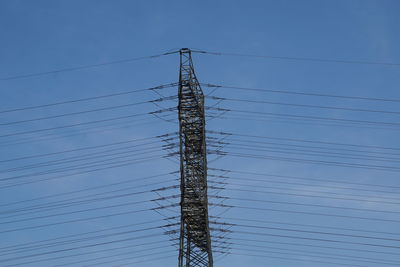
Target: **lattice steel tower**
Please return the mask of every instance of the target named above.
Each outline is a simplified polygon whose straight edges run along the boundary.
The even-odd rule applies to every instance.
[[[179,252],[179,267],[205,266],[209,267],[213,267],[213,261],[208,216],[207,179],[207,167],[205,129],[204,95],[195,74],[190,49],[184,48],[180,50],[180,60],[179,93],[178,91],[179,101],[178,110],[179,114],[180,138],[181,204],[181,218]]]

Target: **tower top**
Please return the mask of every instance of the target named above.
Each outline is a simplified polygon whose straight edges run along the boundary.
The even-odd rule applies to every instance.
[[[181,48],[180,51],[180,53],[189,53],[191,50],[188,48]]]

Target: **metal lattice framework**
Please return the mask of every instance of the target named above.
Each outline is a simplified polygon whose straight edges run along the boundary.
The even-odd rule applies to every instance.
[[[181,216],[179,256],[179,267],[205,266],[212,267],[213,263],[208,215],[207,182],[207,169],[205,125],[204,96],[199,83],[195,75],[190,50],[185,48],[180,50],[179,102],[178,109],[179,114],[180,132],[181,192]]]

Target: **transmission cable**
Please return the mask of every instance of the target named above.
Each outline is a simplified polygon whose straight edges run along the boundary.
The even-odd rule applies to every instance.
[[[176,173],[176,171],[174,172],[164,173],[155,175],[147,176],[139,178],[131,179],[122,181],[98,186],[90,187],[85,188],[77,190],[54,194],[28,199],[1,204],[0,203],[0,207],[3,206],[9,206],[23,203],[36,201],[39,200],[57,197],[67,195],[79,193],[98,189],[103,188],[107,188],[112,186],[130,183],[140,180],[148,180],[156,178],[163,176],[170,175]]]
[[[317,260],[305,259],[303,257],[308,255],[301,254],[297,254],[297,255],[302,257],[296,258],[281,257],[272,255],[268,255],[262,254],[264,255],[256,254],[248,254],[238,251],[240,252],[227,252],[227,254],[241,256],[243,259],[243,256],[252,257],[260,257],[265,258],[282,260],[289,261],[294,261],[298,263],[299,261],[304,262],[322,264],[327,265],[325,264],[334,265],[344,266],[357,267],[367,267],[369,266],[353,264],[348,264],[333,262]],[[270,252],[270,254],[274,254],[274,252]]]
[[[223,198],[227,200],[229,199],[233,200],[248,201],[252,202],[269,203],[275,204],[292,205],[299,206],[314,207],[331,208],[336,209],[351,210],[367,212],[374,212],[392,214],[400,214],[400,212],[396,211],[392,211],[373,209],[365,209],[348,207],[336,206],[328,205],[316,204],[312,204],[293,202],[284,201],[266,200],[248,198],[230,197],[224,196]],[[214,196],[209,197],[214,198]],[[220,197],[215,197],[217,199]],[[256,187],[258,186],[253,186]],[[231,189],[226,189],[229,190]]]
[[[313,234],[325,235],[338,236],[356,238],[370,239],[377,240],[392,241],[396,242],[400,241],[400,239],[387,238],[379,237],[375,237],[363,235],[346,234],[342,233],[327,232],[298,229],[287,228],[279,227],[271,227],[256,225],[239,224],[233,223],[217,223],[219,224],[236,227],[241,227],[259,229],[274,230],[292,232],[300,233]]]
[[[71,265],[78,266],[75,264],[80,264],[88,262],[110,258],[127,255],[130,255],[142,252],[148,251],[152,251],[157,250],[162,248],[166,248],[166,245],[161,245],[163,246],[159,246],[142,249],[133,251],[125,252],[121,252],[116,254],[104,256],[88,259],[62,264],[55,265],[54,267]],[[110,263],[114,261],[106,261],[108,262],[94,263],[93,265]],[[161,253],[162,254],[165,252],[153,252],[152,255]],[[120,259],[116,259],[115,261],[121,261],[120,260]],[[91,266],[91,264],[89,265],[82,265],[85,266]],[[144,255],[148,257],[149,254]],[[157,243],[160,244],[160,242]],[[142,257],[140,256],[139,256],[137,257]],[[128,258],[131,259],[131,258],[132,257]]]
[[[220,219],[238,221],[253,222],[267,224],[273,224],[282,225],[295,226],[306,227],[317,228],[335,230],[344,231],[359,232],[373,234],[394,235],[400,236],[400,233],[388,232],[382,231],[368,230],[356,228],[352,228],[340,227],[322,225],[312,224],[306,224],[287,222],[277,221],[263,220],[251,219],[232,217],[226,217],[210,216],[210,218]]]
[[[14,257],[16,258],[11,258],[0,260],[0,262],[5,262],[22,259],[46,255],[63,252],[79,249],[84,248],[88,248],[106,244],[115,243],[115,241],[107,241],[109,242],[104,242],[100,243],[85,245],[78,247],[74,247],[50,251],[42,252],[34,254],[22,256]],[[164,226],[157,226],[155,227],[150,227],[141,229],[131,230],[128,232],[133,233],[154,230],[162,228]],[[128,240],[133,238],[126,238],[122,240]]]
[[[317,160],[298,158],[270,156],[250,154],[248,153],[226,152],[228,151],[214,153],[213,151],[210,151],[211,154],[226,155],[243,158],[264,159],[280,161],[305,164],[322,165],[341,167],[355,168],[362,169],[377,170],[382,171],[399,172],[400,168],[392,166],[379,165],[361,164],[357,163],[339,162],[335,161]]]
[[[168,97],[144,101],[120,105],[106,107],[94,109],[75,112],[49,116],[37,118],[27,119],[18,121],[14,121],[10,122],[0,123],[0,126],[4,126],[18,124],[37,121],[45,120],[63,117],[78,115],[96,112],[100,111],[111,110],[129,107],[146,104],[156,102],[173,99],[177,97],[175,96],[166,96]]]
[[[75,173],[56,176],[39,179],[33,179],[35,180],[7,184],[3,186],[0,186],[0,189],[3,189],[18,186],[34,183],[39,182],[47,181],[78,175],[104,170],[128,166],[136,164],[150,161],[158,159],[162,159],[167,157],[170,155],[160,154],[162,155],[157,155],[149,157],[138,159],[123,161],[115,162],[109,164],[116,164],[111,166],[103,167],[99,167],[94,169],[76,172]]]
[[[260,122],[282,123],[286,124],[295,125],[306,125],[328,127],[340,127],[360,129],[378,130],[393,131],[399,131],[398,127],[389,125],[377,126],[370,125],[366,124],[354,123],[349,124],[349,122],[325,122],[321,123],[316,119],[301,119],[293,117],[294,118],[287,118],[283,119],[278,116],[280,115],[263,115],[255,116],[257,115],[248,116],[242,115],[238,115],[220,116],[215,117],[216,119],[225,120],[239,120],[247,122],[253,121]],[[226,108],[224,112],[227,112]]]
[[[132,58],[128,58],[120,60],[111,61],[94,64],[84,65],[67,68],[64,68],[53,70],[42,72],[18,75],[5,77],[0,78],[0,81],[13,80],[24,78],[34,77],[47,75],[59,73],[64,72],[68,72],[80,70],[93,68],[105,66],[110,65],[125,63],[146,59],[151,59],[160,57],[177,53],[180,51],[172,51],[174,52],[169,52],[158,54],[148,56],[144,56]]]
[[[77,126],[93,124],[123,119],[135,117],[139,116],[150,115],[153,113],[159,113],[167,111],[167,110],[159,110],[157,111],[148,112],[144,113],[141,113],[129,115],[117,117],[106,119],[91,121],[84,122],[66,125],[54,127],[46,128],[39,129],[26,131],[11,133],[0,135],[0,138],[8,137],[13,136],[27,134],[41,132],[55,130],[73,127]],[[168,110],[172,110],[173,109],[168,109]]]
[[[143,141],[151,139],[163,138],[166,137],[174,136],[178,133],[176,132],[172,132],[174,133],[171,133],[160,135],[149,137],[139,138],[135,139],[131,139],[123,141],[116,142],[104,144],[92,146],[88,146],[79,148],[65,150],[48,153],[41,154],[37,154],[26,156],[15,158],[3,160],[0,161],[0,163],[13,161],[17,161],[27,159],[37,158],[56,155],[61,154],[72,152],[74,152],[99,148],[117,145],[130,143],[132,142]]]
[[[381,200],[377,199],[390,199],[392,198],[378,197],[365,195],[344,194],[342,193],[330,192],[314,190],[302,189],[297,189],[277,187],[270,186],[256,185],[251,185],[236,183],[226,183],[222,182],[210,181],[210,183],[220,184],[224,185],[245,186],[259,189],[260,188],[264,188],[276,190],[285,190],[299,192],[306,192],[326,194],[342,196],[350,196],[350,198],[342,197],[335,197],[324,195],[318,195],[296,194],[284,192],[267,192],[273,194],[281,194],[297,196],[306,196],[319,198],[323,198],[343,200],[359,201],[364,202],[378,203],[396,205],[400,204],[396,202]],[[240,189],[234,188],[227,188],[227,190],[238,190]],[[369,197],[373,197],[375,199],[368,199]],[[363,197],[365,198],[353,198],[354,197]],[[398,199],[393,199],[396,200]]]
[[[313,108],[324,109],[341,110],[352,111],[361,112],[380,113],[391,114],[400,115],[400,112],[394,111],[379,110],[363,109],[354,108],[342,107],[328,106],[316,105],[304,104],[292,103],[278,102],[259,100],[245,99],[231,98],[212,96],[205,96],[205,98],[216,100],[230,101],[237,102],[245,102],[249,103],[268,104],[274,105],[291,106],[300,107]]]
[[[149,256],[153,256],[150,259],[139,261],[132,262],[121,264],[109,266],[110,267],[117,267],[128,266],[132,266],[132,264],[142,263],[145,262],[149,262],[167,258],[176,257],[175,253],[172,255],[167,256],[159,257],[154,258],[154,253],[150,253],[142,256],[141,257]],[[84,266],[86,267],[93,266],[99,266],[97,265],[100,264],[104,264],[105,263],[99,263],[98,264],[88,265]],[[137,257],[130,257],[128,258],[123,259],[125,260],[139,258]],[[169,253],[169,251],[165,251],[157,254],[162,254]],[[105,262],[106,265],[107,264],[111,262],[109,262]]]
[[[277,234],[273,234],[261,232],[256,233],[258,232],[237,231],[233,231],[236,233],[246,234],[255,235],[259,235],[264,236],[262,235],[273,237],[278,237],[291,239],[295,239],[313,241],[323,242],[334,243],[342,244],[357,245],[387,248],[395,249],[399,249],[400,247],[398,246],[387,245],[379,244],[368,243],[340,240],[326,239],[310,237],[300,236],[283,235]]]
[[[235,141],[245,143],[259,144],[266,145],[272,145],[281,147],[282,146],[301,148],[314,149],[318,149],[322,151],[325,150],[343,151],[347,152],[356,153],[360,153],[361,155],[356,154],[352,154],[350,155],[367,156],[364,154],[372,154],[385,155],[385,156],[389,155],[400,156],[400,153],[380,152],[376,151],[360,150],[343,148],[331,147],[318,146],[302,145],[297,144],[279,143],[274,142],[258,141],[250,139],[246,139],[232,138],[231,136],[227,136],[224,138],[226,142],[231,141]],[[394,157],[384,157],[373,155],[375,156],[368,155],[368,157],[373,157],[385,159],[385,158],[392,159],[400,159],[400,158]],[[330,153],[338,153],[336,152],[327,152]]]
[[[66,235],[48,239],[44,239],[37,241],[33,241],[25,243],[21,243],[16,245],[1,247],[0,250],[1,253],[5,253],[23,251],[29,251],[41,249],[47,247],[51,247],[59,245],[71,244],[71,239],[62,241],[56,241],[73,237],[81,237],[86,235],[109,231],[119,229],[125,228],[129,228],[133,226],[144,225],[148,225],[153,223],[160,222],[160,218],[156,220],[146,221],[138,223],[112,227],[86,232],[75,234]],[[50,242],[55,240],[56,242]]]
[[[155,141],[149,142],[122,147],[115,148],[91,153],[87,153],[79,155],[66,157],[60,159],[41,162],[36,163],[32,164],[24,165],[2,170],[0,168],[0,173],[6,173],[22,171],[34,169],[44,167],[49,167],[57,165],[75,162],[79,161],[85,161],[93,159],[101,158],[105,158],[111,156],[119,155],[128,154],[135,152],[143,152],[141,151],[149,152],[155,149],[159,150],[163,145],[162,140],[157,140]],[[156,144],[159,144],[155,146],[148,146]],[[137,148],[133,150],[130,148]],[[108,152],[115,152],[113,153],[106,153]]]
[[[28,221],[48,218],[61,216],[73,214],[82,213],[99,210],[118,207],[125,206],[141,204],[149,203],[154,202],[153,199],[145,199],[143,200],[137,201],[111,205],[91,208],[79,210],[64,212],[54,214],[50,214],[39,216],[13,220],[10,221],[0,222],[1,225],[7,224],[11,224]],[[111,196],[107,198],[104,198],[105,200],[131,196],[135,195],[139,195],[147,193],[151,193],[154,191],[150,190],[145,191],[114,196]]]
[[[224,85],[218,85],[203,83],[200,84],[203,86],[208,87],[216,89],[230,89],[250,91],[263,92],[267,93],[288,94],[308,96],[321,97],[337,98],[357,100],[379,101],[388,102],[400,102],[400,99],[378,98],[371,97],[353,96],[338,95],[330,94],[326,94],[306,92],[297,91],[281,90],[276,89],[256,88],[244,87]]]
[[[313,184],[298,183],[296,182],[279,181],[267,179],[257,179],[246,177],[247,178],[241,177],[236,177],[220,175],[214,175],[208,174],[208,177],[212,177],[230,180],[250,181],[267,183],[297,185],[324,188],[352,190],[370,192],[378,193],[395,194],[399,194],[396,192],[386,191],[370,189],[356,188],[344,187],[336,186],[332,186]]]
[[[358,147],[371,148],[389,150],[399,150],[400,152],[400,148],[387,147],[383,146],[369,145],[354,144],[348,143],[342,143],[326,141],[312,140],[303,139],[291,138],[276,137],[268,136],[257,135],[253,135],[238,133],[225,132],[208,130],[207,132],[212,134],[229,135],[247,137],[251,137],[259,139],[272,139],[290,141],[297,142],[312,143],[316,143],[330,145],[347,146]]]
[[[125,162],[133,159],[126,160],[124,161],[112,162],[112,160],[123,159],[127,157],[125,156],[117,156],[119,157],[115,157],[107,159],[97,160],[89,162],[81,163],[64,167],[56,168],[43,171],[39,171],[31,173],[25,174],[23,174],[1,178],[0,181],[16,180],[18,179],[40,176],[57,173],[62,172],[66,172],[70,171],[83,169],[88,168],[99,166],[103,166],[115,163]],[[148,154],[156,152],[160,150],[160,146],[156,146],[152,148],[154,149],[144,149],[145,152],[142,152],[142,154]],[[141,150],[136,150],[130,153],[133,153],[139,151],[143,151],[143,149]],[[99,156],[94,156],[97,157]]]
[[[300,115],[295,114],[275,113],[269,112],[253,111],[249,110],[229,109],[216,108],[210,107],[206,107],[206,109],[209,109],[219,111],[230,111],[240,113],[252,114],[271,115],[272,115],[295,118],[300,118],[313,119],[320,120],[337,121],[351,123],[360,123],[377,125],[392,126],[396,126],[396,127],[400,126],[400,123],[392,122],[387,122],[371,121],[365,120],[345,119],[341,118],[325,117],[316,116]]]
[[[385,259],[381,259],[366,257],[362,257],[354,255],[341,254],[333,253],[320,252],[320,251],[317,252],[313,251],[313,252],[306,250],[291,249],[274,247],[270,246],[252,245],[236,243],[232,243],[232,245],[248,247],[265,248],[276,250],[290,251],[304,253],[309,253],[315,255],[336,256],[338,257],[349,258],[348,260],[358,261],[359,259],[360,261],[367,260],[363,262],[388,264],[391,265],[396,264],[396,267],[400,262],[398,261],[389,260]]]
[[[261,248],[265,248],[275,250],[294,252],[307,253],[303,256],[314,257],[331,259],[335,259],[345,261],[354,261],[368,263],[382,264],[392,266],[397,266],[400,262],[398,261],[389,260],[385,259],[379,259],[367,257],[362,257],[358,256],[332,253],[317,252],[313,252],[305,250],[291,249],[278,248],[269,246],[259,246],[255,245],[254,247]],[[250,246],[248,245],[244,245],[236,243],[233,243],[233,245],[238,246],[238,250],[242,249],[241,246],[248,247]],[[253,250],[245,249],[243,250],[247,251],[251,251]],[[271,251],[270,253],[276,253],[272,251]],[[262,252],[259,250],[254,250],[257,251]],[[235,249],[237,248],[232,248]]]
[[[364,186],[379,187],[391,189],[396,188],[400,188],[393,185],[384,185],[376,184],[364,183],[360,183],[344,181],[338,181],[338,179],[334,179],[330,178],[326,179],[325,178],[321,179],[317,179],[306,177],[293,176],[276,174],[266,173],[253,172],[234,170],[229,170],[217,168],[214,168],[210,167],[209,169],[214,171],[225,172],[230,173],[228,172],[243,174],[247,174],[259,176],[267,176],[272,177],[285,178],[299,180],[309,180],[314,181],[325,182],[343,184],[347,184],[359,186]],[[351,178],[347,178],[348,181]]]
[[[285,213],[291,213],[308,215],[319,216],[323,216],[334,217],[351,219],[366,220],[377,221],[381,221],[393,223],[397,223],[397,225],[400,221],[398,220],[394,220],[378,218],[365,217],[357,216],[343,215],[326,213],[308,212],[304,211],[279,209],[265,208],[254,207],[236,206],[221,204],[215,204],[211,203],[210,206],[215,206],[231,208],[249,209],[252,210],[269,211]],[[247,190],[240,190],[242,191],[253,192],[255,191]]]
[[[174,207],[178,205],[168,205],[170,206],[161,207],[157,207],[145,209],[129,211],[115,213],[98,216],[93,217],[81,218],[70,220],[51,223],[39,225],[23,227],[21,228],[16,228],[5,230],[0,232],[0,234],[19,231],[37,229],[52,226],[77,222],[93,220],[104,218],[117,216],[145,212],[151,211],[159,209],[162,209],[166,207]]]
[[[152,244],[158,244],[161,242],[159,241],[152,241],[154,242],[149,242],[132,245],[130,245],[119,247],[114,247],[98,250],[91,251],[86,252],[60,256],[49,258],[40,259],[27,262],[25,262],[14,264],[14,266],[24,265],[29,264],[40,262],[55,260],[61,259],[68,258],[90,254],[100,253],[104,252],[108,252],[114,250],[129,248],[141,246],[144,246]],[[152,237],[160,235],[156,234]],[[68,265],[70,264],[66,264],[64,265]],[[59,265],[57,266],[62,266],[60,265]]]
[[[375,65],[396,66],[400,66],[400,63],[387,62],[369,61],[348,60],[336,59],[317,58],[305,57],[292,57],[284,56],[262,55],[252,54],[236,53],[232,53],[216,51],[194,50],[190,50],[194,53],[214,55],[220,56],[224,56],[247,57],[255,58],[274,59],[286,60],[305,61],[320,62],[339,63],[352,64],[371,65]]]
[[[263,240],[249,239],[243,238],[239,238],[235,236],[235,240],[247,241],[251,242],[262,243],[267,243],[284,245],[301,246],[322,249],[331,249],[338,250],[351,251],[365,253],[371,253],[396,256],[400,255],[400,254],[392,252],[371,250],[342,247],[327,246],[321,245],[315,245],[302,243],[282,242],[270,240],[267,241]]]
[[[339,257],[319,256],[306,254],[286,252],[282,252],[263,250],[259,250],[255,249],[251,250],[241,248],[239,249],[233,249],[240,252],[238,253],[228,252],[229,254],[249,256],[262,257],[266,257],[274,259],[279,259],[293,261],[299,262],[298,261],[315,263],[322,264],[327,265],[325,264],[342,266],[363,267],[367,267],[369,266],[356,264],[339,262],[325,261],[326,260],[335,260],[348,261],[348,259],[338,258]],[[265,253],[268,254],[277,255],[275,254],[282,255],[299,256],[299,258],[289,258],[286,256],[284,257],[265,255]],[[254,253],[264,253],[263,255],[257,254],[243,254],[242,250],[243,251],[250,251]],[[310,259],[304,259],[304,257],[312,258]],[[323,259],[321,260],[313,260],[315,259]],[[371,261],[368,262],[371,263]]]
[[[130,187],[109,191],[76,197],[62,200],[34,205],[32,206],[24,207],[12,210],[6,210],[1,212],[1,214],[12,214],[16,213],[25,212],[25,213],[13,215],[5,216],[3,215],[0,219],[4,219],[23,215],[32,214],[36,214],[39,212],[43,212],[55,209],[66,208],[72,207],[72,206],[88,204],[95,202],[127,197],[160,191],[169,188],[165,187],[157,189],[143,191],[137,192],[133,192],[116,195],[106,196],[107,194],[130,190],[145,187],[167,183],[172,181],[160,181],[148,184],[137,185]],[[101,196],[103,197],[91,198],[89,197],[94,197],[96,196]]]
[[[299,155],[313,156],[333,158],[350,159],[358,160],[375,161],[383,162],[400,163],[400,158],[395,158],[381,157],[365,155],[349,154],[333,152],[318,151],[314,150],[302,149],[289,148],[275,147],[260,145],[241,144],[229,142],[225,142],[226,147],[229,147],[240,150],[247,150],[261,152],[269,152],[273,153],[286,154],[290,152],[290,154]],[[246,142],[245,140],[241,142]]]

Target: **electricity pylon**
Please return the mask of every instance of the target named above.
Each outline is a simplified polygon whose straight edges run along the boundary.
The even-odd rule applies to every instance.
[[[181,190],[181,219],[180,232],[179,255],[179,267],[192,267],[197,266],[206,267],[213,267],[213,262],[208,215],[207,180],[207,168],[205,126],[204,96],[199,83],[195,75],[190,49],[184,48],[180,50],[180,64],[179,87],[179,103],[178,107],[180,132],[180,154]]]

